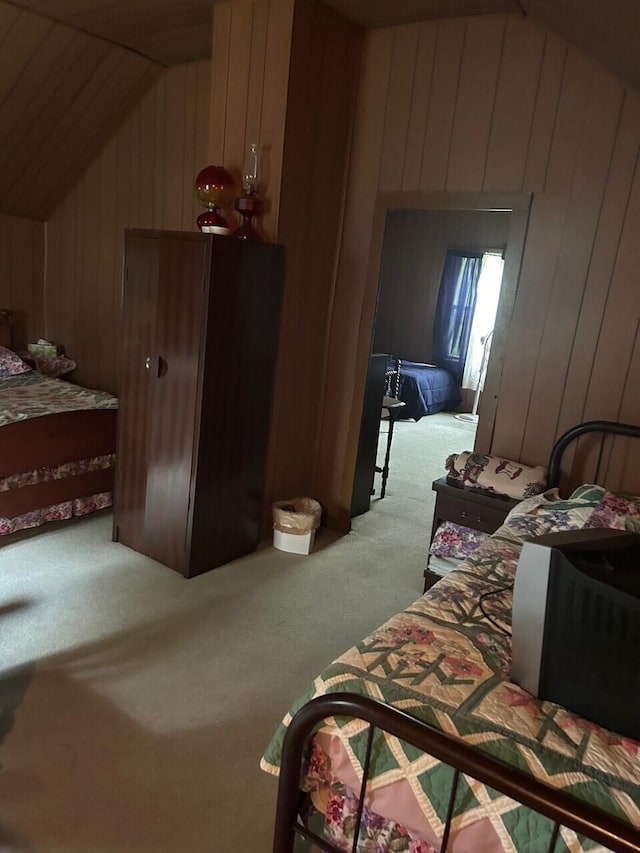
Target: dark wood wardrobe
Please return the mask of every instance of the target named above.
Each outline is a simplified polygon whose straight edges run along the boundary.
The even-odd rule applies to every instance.
[[[190,578],[254,550],[260,538],[265,470],[284,275],[284,248],[278,245],[189,232],[127,230],[125,238],[124,286],[121,325],[121,375],[114,505],[114,539],[153,558]]]

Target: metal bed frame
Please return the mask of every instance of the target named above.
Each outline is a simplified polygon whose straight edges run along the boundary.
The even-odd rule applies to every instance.
[[[555,824],[546,853],[553,853],[562,825],[617,853],[640,853],[640,831],[610,815],[540,781],[492,757],[470,745],[428,725],[391,706],[365,696],[348,693],[335,693],[313,699],[299,710],[288,727],[283,746],[272,853],[293,853],[297,838],[303,838],[317,849],[329,853],[341,853],[340,849],[306,827],[299,818],[301,802],[300,773],[305,748],[316,727],[327,717],[336,716],[356,718],[369,723],[368,736],[352,851],[357,852],[373,740],[376,729],[380,729],[418,748],[454,768],[454,772],[440,853],[447,853],[455,800],[461,773],[472,777],[552,820]],[[549,469],[549,486],[558,486],[562,456],[569,444],[586,433],[601,432],[603,443],[607,433],[640,438],[640,426],[599,420],[586,422],[569,430],[558,439],[551,453]],[[597,467],[602,459],[602,442]]]

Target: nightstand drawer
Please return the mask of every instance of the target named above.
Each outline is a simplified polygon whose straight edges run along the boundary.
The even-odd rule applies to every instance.
[[[478,505],[470,501],[440,494],[437,499],[435,516],[439,520],[448,520],[473,529],[492,534],[503,522],[510,508],[509,506],[501,507],[488,507]]]

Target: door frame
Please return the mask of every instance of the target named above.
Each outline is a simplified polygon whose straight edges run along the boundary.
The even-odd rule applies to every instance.
[[[498,392],[504,361],[506,337],[517,291],[533,194],[526,192],[379,192],[375,201],[356,361],[355,398],[358,402],[351,409],[345,472],[350,479],[345,485],[345,494],[351,494],[352,490],[368,363],[372,348],[379,287],[386,218],[389,210],[396,209],[435,210],[499,211],[511,213],[500,298],[494,331],[490,359],[478,412],[479,416],[474,449],[485,452],[490,448],[494,428]]]

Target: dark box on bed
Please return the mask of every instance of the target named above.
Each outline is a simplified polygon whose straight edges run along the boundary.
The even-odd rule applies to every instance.
[[[589,529],[579,531],[546,535],[524,544],[517,568],[513,600],[512,636],[513,652],[511,678],[537,697],[557,703],[587,719],[619,734],[640,740],[640,535],[609,529]]]

